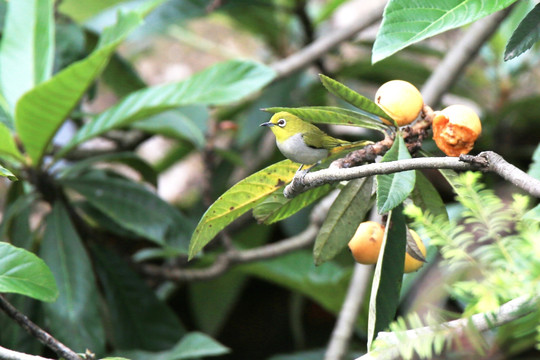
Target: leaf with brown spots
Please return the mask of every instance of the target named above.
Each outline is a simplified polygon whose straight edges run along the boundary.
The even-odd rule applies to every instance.
[[[191,239],[189,249],[189,259],[193,258],[204,246],[214,238],[217,233],[243,214],[254,207],[278,189],[292,180],[297,169],[298,165],[289,160],[285,160],[268,167],[240,181],[218,198],[207,210],[201,219],[194,232]]]

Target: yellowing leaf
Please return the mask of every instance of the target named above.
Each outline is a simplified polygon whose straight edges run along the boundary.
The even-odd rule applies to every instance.
[[[189,249],[189,259],[199,252],[207,243],[213,239],[216,234],[237,218],[254,207],[277,189],[282,187],[292,180],[299,164],[294,163],[289,160],[285,160],[268,167],[240,181],[218,198],[207,210],[201,219],[194,232],[191,239]]]

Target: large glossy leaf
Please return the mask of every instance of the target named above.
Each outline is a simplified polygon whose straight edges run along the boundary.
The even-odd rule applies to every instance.
[[[60,3],[59,7],[59,11],[64,14],[68,16],[77,22],[81,23],[90,18],[94,16],[105,9],[114,5],[118,3],[125,2],[125,0],[65,0]]]
[[[379,214],[383,214],[402,203],[413,190],[415,182],[415,172],[412,170],[383,175],[377,175],[377,206]],[[382,162],[394,161],[411,158],[404,141],[402,137],[398,134],[395,139],[394,143],[391,148],[383,157]]]
[[[297,116],[308,122],[316,123],[342,125],[363,127],[383,132],[388,128],[382,122],[375,120],[370,115],[346,109],[336,107],[324,106],[312,106],[308,107],[300,107],[296,108],[282,107],[274,107],[263,109],[266,111],[274,113],[285,111]]]
[[[0,51],[0,77],[2,92],[12,112],[18,99],[26,92],[38,84],[50,78],[52,72],[54,49],[54,33],[53,0],[19,0],[17,1],[9,1],[3,33]]]
[[[435,35],[470,23],[507,7],[517,0],[510,0],[488,1],[482,0],[434,0],[414,1],[390,0],[385,9],[382,22],[373,47],[372,62],[375,63],[412,44]]]
[[[532,47],[540,38],[540,4],[537,4],[525,17],[518,26],[512,35],[506,47],[504,57],[505,61],[512,59],[520,55]]]
[[[0,293],[15,293],[25,295],[43,301],[54,301],[58,295],[58,290],[53,275],[48,267],[42,260],[32,253],[23,249],[15,247],[5,242],[0,242]]]
[[[49,328],[57,338],[77,352],[84,352],[87,348],[101,355],[105,349],[105,334],[100,314],[99,305],[98,291],[90,260],[80,238],[70,220],[69,215],[62,203],[56,202],[51,213],[46,217],[46,228],[41,246],[41,255],[44,261],[49,265],[58,285],[59,295],[55,302],[44,305],[44,312]]]
[[[331,207],[315,241],[313,252],[315,264],[319,265],[326,261],[330,260],[343,250],[354,234],[359,224],[363,221],[368,210],[371,208],[372,202],[370,201],[373,188],[373,176],[368,178],[356,179],[351,181],[343,188]]]
[[[0,123],[0,157],[4,156],[8,156],[22,162],[24,159],[22,155],[18,149],[16,145],[13,137],[10,130],[5,125]]]
[[[368,330],[368,350],[379,332],[385,330],[394,319],[399,303],[399,296],[402,282],[404,266],[406,243],[406,227],[402,204],[390,212],[386,224],[386,229],[374,274],[369,307]]]
[[[15,111],[15,126],[27,152],[35,165],[39,164],[46,149],[57,130],[62,124],[88,88],[104,68],[115,49],[123,40],[142,20],[140,15],[136,12],[125,14],[120,14],[117,24],[104,32],[96,50],[86,58],[69,66],[47,81],[35,87],[24,95],[17,104]]]
[[[237,218],[257,205],[269,195],[292,180],[297,169],[297,164],[289,160],[285,160],[272,165],[240,181],[218,198],[207,210],[199,222],[192,236],[189,248],[189,257],[192,258],[220,231]]]
[[[333,186],[328,184],[307,191],[291,199],[285,198],[282,192],[278,190],[254,208],[253,215],[259,223],[271,224],[289,217],[329,193],[333,188]]]
[[[351,268],[344,268],[331,261],[317,267],[313,264],[313,260],[311,252],[307,250],[302,250],[285,255],[274,259],[248,264],[237,266],[238,270],[261,278],[305,295],[319,304],[324,308],[333,313],[338,313],[341,309],[350,278],[351,272]]]
[[[115,221],[117,225],[164,246],[172,242],[187,243],[187,236],[192,228],[190,222],[176,209],[143,186],[126,180],[113,178],[103,178],[89,175],[72,179],[63,179],[61,183],[84,196],[88,202]],[[175,237],[179,237],[186,241],[179,241]]]
[[[111,108],[105,111],[81,128],[67,146],[61,151],[60,155],[64,154],[73,147],[82,142],[116,128],[123,127],[133,122],[161,112],[183,106],[200,104],[209,105],[222,105],[237,101],[254,92],[259,90],[275,77],[275,71],[265,65],[251,61],[233,60],[215,65],[200,72],[181,82],[147,88],[133,93]]]
[[[378,116],[388,120],[392,120],[378,105],[371,100],[363,96],[341,83],[331,78],[321,74],[320,77],[321,81],[327,90],[331,93],[359,109]]]
[[[411,193],[411,198],[416,206],[420,207],[424,212],[428,211],[435,216],[441,215],[448,220],[448,216],[444,202],[436,189],[430,181],[423,175],[421,171],[416,170],[416,177],[414,189]]]
[[[150,351],[160,351],[168,349],[175,345],[185,332],[184,328],[173,311],[158,299],[152,290],[128,265],[124,260],[103,246],[94,246],[92,250],[96,270],[102,285],[109,316],[113,342],[117,349],[133,350],[138,349]]]
[[[136,351],[132,351],[122,352],[121,355],[125,356],[131,360],[145,360],[149,359],[156,360],[173,360],[196,359],[204,357],[224,355],[230,352],[230,350],[215,340],[204,334],[199,332],[190,332],[183,337],[179,343],[172,348],[172,349],[160,352]]]
[[[201,106],[191,106],[175,110],[167,111],[143,120],[133,123],[131,127],[151,133],[160,134],[165,136],[189,141],[194,144],[197,148],[202,149],[206,142],[204,133],[206,129],[206,124],[209,116],[207,107]]]

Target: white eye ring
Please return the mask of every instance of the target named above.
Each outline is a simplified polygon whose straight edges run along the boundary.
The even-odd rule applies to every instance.
[[[277,123],[278,126],[283,128],[286,124],[286,120],[282,118],[278,120]]]

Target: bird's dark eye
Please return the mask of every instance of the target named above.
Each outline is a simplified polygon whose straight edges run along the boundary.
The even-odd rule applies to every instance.
[[[280,119],[277,121],[277,125],[281,127],[284,127],[286,124],[286,120],[284,119]]]

